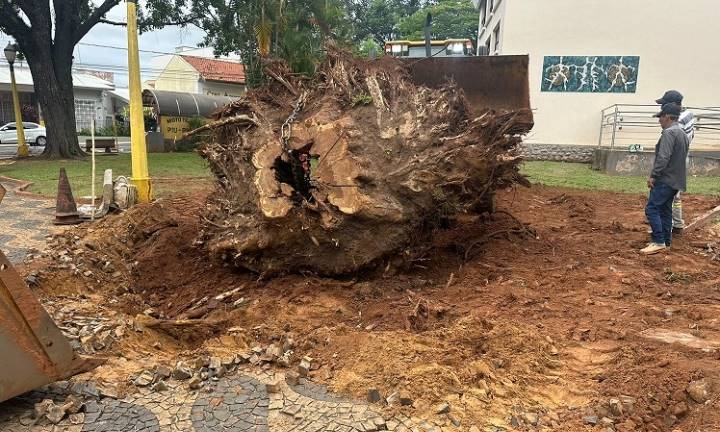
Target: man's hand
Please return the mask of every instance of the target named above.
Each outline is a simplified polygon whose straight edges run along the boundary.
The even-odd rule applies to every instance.
[[[655,182],[654,178],[650,177],[649,179],[648,177],[647,184],[648,188],[652,189],[654,186]]]

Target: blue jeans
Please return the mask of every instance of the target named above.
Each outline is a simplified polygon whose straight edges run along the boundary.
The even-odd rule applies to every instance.
[[[673,200],[678,191],[663,183],[656,182],[654,186],[650,191],[649,198],[645,209],[645,213],[652,229],[652,242],[659,244],[665,244],[669,246],[672,240],[672,225],[673,221],[672,214],[672,208]]]

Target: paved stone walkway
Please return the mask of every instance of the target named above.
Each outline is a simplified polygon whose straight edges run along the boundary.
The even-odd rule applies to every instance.
[[[16,195],[13,191],[13,185],[2,183],[8,192],[0,204],[0,248],[12,263],[21,263],[30,248],[41,249],[45,247],[46,236],[59,230],[53,223],[55,202],[49,200],[23,197]]]
[[[384,430],[403,432],[435,432],[459,430],[453,427],[430,424],[420,419],[401,416],[385,419],[369,405],[341,399],[329,393],[322,387],[305,381],[291,386],[281,379],[278,391],[269,394],[265,386],[283,375],[270,372],[258,372],[250,365],[215,381],[209,381],[200,390],[188,391],[186,382],[170,382],[168,390],[158,391],[142,388],[134,394],[121,399],[102,397],[92,384],[60,382],[0,404],[0,430],[7,432],[53,432],[57,431],[82,432],[279,432],[299,431],[308,432],[368,432]],[[85,411],[69,416],[56,425],[44,424],[35,425],[31,415],[34,404],[44,399],[52,399],[60,404],[70,394],[80,395],[86,399]]]

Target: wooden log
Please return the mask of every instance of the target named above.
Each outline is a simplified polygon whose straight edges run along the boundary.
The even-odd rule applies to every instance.
[[[210,252],[240,267],[267,275],[306,271],[328,275],[348,274],[372,266],[384,266],[388,260],[409,259],[412,250],[426,249],[438,225],[462,213],[491,211],[494,190],[526,182],[519,172],[521,135],[531,128],[520,111],[482,111],[477,118],[471,117],[462,92],[453,83],[437,90],[412,84],[401,64],[387,58],[382,65],[331,52],[315,77],[310,81],[280,74],[262,87],[249,91],[243,100],[224,109],[216,125],[239,115],[259,119],[252,128],[214,128],[214,137],[199,150],[218,179],[218,191],[209,198],[203,231],[204,242]],[[291,129],[281,127],[289,117],[297,94],[307,95],[303,110],[297,115]],[[288,134],[283,141],[279,131]]]
[[[697,218],[691,223],[684,228],[683,232],[688,233],[692,232],[704,226],[708,223],[712,221],[712,218],[716,216],[720,217],[720,205],[716,207]]]

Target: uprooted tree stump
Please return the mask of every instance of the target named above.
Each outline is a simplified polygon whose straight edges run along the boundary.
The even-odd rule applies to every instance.
[[[470,114],[461,90],[451,83],[438,90],[412,84],[403,65],[389,58],[373,62],[360,60],[331,49],[315,78],[309,79],[290,74],[281,62],[266,66],[274,80],[223,109],[214,123],[204,128],[213,130],[212,138],[201,150],[218,180],[219,190],[210,198],[203,236],[209,250],[242,267],[265,274],[308,271],[331,275],[345,274],[377,264],[390,257],[408,254],[417,246],[427,244],[434,230],[443,219],[460,213],[491,211],[494,190],[527,181],[518,173],[520,136],[531,128],[526,111],[475,110],[476,117]],[[284,143],[281,128],[299,99],[305,101]]]

